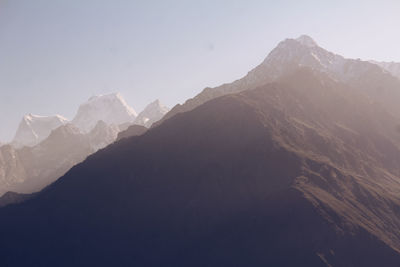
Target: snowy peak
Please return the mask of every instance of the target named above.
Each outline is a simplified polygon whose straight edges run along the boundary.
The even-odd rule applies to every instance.
[[[155,122],[161,119],[170,109],[162,104],[158,99],[146,106],[144,110],[139,114],[135,121],[135,125],[136,124],[144,126],[149,127]]]
[[[360,76],[368,72],[375,72],[379,71],[376,65],[369,62],[353,59],[347,59],[340,55],[332,53],[317,45],[317,43],[310,37],[306,35],[302,35],[296,39],[287,39],[279,43],[279,45],[274,49],[271,52],[261,65],[252,71],[252,77],[264,77],[268,76],[268,81],[272,81],[280,77],[286,73],[290,72],[299,67],[308,67],[317,71],[328,74],[332,78],[344,82],[348,82],[353,80],[357,80]],[[265,83],[265,79],[261,81]]]
[[[163,113],[164,112],[168,112],[169,108],[164,105],[157,99],[146,106],[145,109],[140,113],[149,113],[149,114],[153,112],[159,112]]]
[[[109,125],[113,124],[117,125],[128,122],[133,122],[137,116],[137,114],[133,108],[129,106],[123,98],[119,93],[113,93],[111,94],[95,96],[91,97],[88,101],[80,106],[76,115],[72,122],[75,125],[83,132],[86,133],[90,132],[96,125],[98,121],[102,121]]]
[[[317,47],[318,45],[310,36],[306,35],[301,35],[301,36],[295,39],[298,42],[302,45],[304,46],[311,47]]]
[[[14,138],[12,142],[12,145],[18,148],[25,146],[33,146],[39,143],[48,137],[53,130],[69,122],[67,119],[59,115],[51,116],[41,116],[32,114],[28,114],[23,117],[20,123]]]

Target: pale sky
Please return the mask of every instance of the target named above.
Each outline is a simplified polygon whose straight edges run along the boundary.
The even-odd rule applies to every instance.
[[[235,1],[201,0],[195,1],[161,0],[157,1],[85,0],[0,0],[0,142],[10,141],[23,115],[29,113],[44,115],[60,114],[72,120],[79,105],[93,95],[120,92],[131,106],[138,112],[147,104],[157,98],[170,107],[195,95],[208,86],[216,86],[240,78],[261,62],[280,41],[286,38],[295,38],[302,34],[310,35],[320,46],[346,57],[400,62],[400,0],[329,1],[325,0],[261,1],[241,0]]]

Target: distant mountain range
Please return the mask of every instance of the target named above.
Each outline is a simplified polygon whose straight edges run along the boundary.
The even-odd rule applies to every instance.
[[[24,116],[17,131],[13,142],[9,145],[0,146],[0,196],[8,191],[14,191],[20,193],[29,193],[37,191],[51,183],[61,176],[73,166],[83,160],[89,155],[107,146],[116,140],[120,132],[126,130],[131,124],[137,124],[149,126],[164,115],[169,110],[157,101],[152,103],[141,112],[141,121],[135,121],[137,116],[135,111],[128,106],[120,94],[111,94],[89,98],[88,102],[81,105],[75,117],[71,122],[59,115],[46,117],[31,114]],[[130,131],[122,135],[130,136]]]
[[[347,59],[322,49],[308,36],[282,41],[268,56],[265,61],[240,80],[214,88],[208,88],[182,105],[178,105],[148,130],[138,126],[128,128],[130,133],[90,156],[44,190],[32,196],[9,194],[0,203],[21,202],[0,208],[0,257],[6,266],[295,266],[327,266],[398,267],[400,260],[400,124],[400,80],[378,65],[369,62]]]
[[[113,93],[106,95],[94,96],[80,106],[75,116],[71,122],[67,119],[59,115],[51,116],[42,116],[30,114],[24,116],[11,143],[14,147],[19,148],[26,146],[31,147],[38,144],[48,137],[52,131],[59,127],[68,123],[72,123],[83,133],[89,133],[96,126],[99,121],[103,121],[105,124],[117,126],[124,124],[136,124],[150,127],[156,121],[162,118],[169,110],[166,106],[162,105],[159,100],[152,102],[138,115],[134,109],[130,107],[119,93]]]

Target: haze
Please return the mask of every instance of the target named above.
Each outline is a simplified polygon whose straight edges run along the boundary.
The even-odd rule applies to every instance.
[[[304,33],[310,35],[322,46],[347,57],[388,61],[400,61],[400,52],[397,45],[400,41],[400,37],[390,32],[399,27],[398,18],[400,2],[394,1],[362,1],[285,1],[210,1],[58,1],[51,0],[33,1],[24,0],[17,1],[1,0],[0,5],[0,136],[0,141],[10,141],[22,116],[28,113],[47,115],[58,113],[71,119],[79,103],[83,102],[92,95],[120,91],[130,105],[139,110],[157,97],[170,106],[195,95],[206,86],[215,86],[238,79],[262,61],[278,42],[288,37],[296,37]]]

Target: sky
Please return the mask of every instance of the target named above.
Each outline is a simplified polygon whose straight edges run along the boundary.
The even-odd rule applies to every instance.
[[[138,113],[150,102],[156,99],[171,107],[194,96],[206,87],[212,87],[238,79],[260,63],[277,44],[286,38],[295,38],[303,34],[310,35],[320,46],[346,57],[400,62],[400,18],[400,0],[331,1],[327,0],[278,1],[236,0],[229,1],[215,0],[182,1],[174,0],[145,1],[125,0],[0,0],[0,142],[7,142],[11,140],[23,115],[30,113],[41,115],[59,114],[72,119],[81,103],[94,95],[119,92]]]

